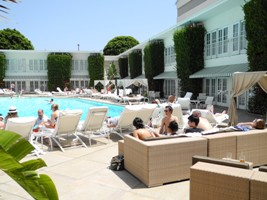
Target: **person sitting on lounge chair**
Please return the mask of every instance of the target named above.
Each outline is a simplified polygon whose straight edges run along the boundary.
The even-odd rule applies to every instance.
[[[199,120],[199,118],[197,116],[191,115],[188,117],[188,124],[190,128],[186,128],[185,130],[185,134],[186,133],[202,132],[204,130],[200,128],[198,128]]]
[[[160,137],[160,135],[154,132],[152,132],[145,128],[145,126],[142,119],[138,117],[136,117],[133,122],[133,126],[135,126],[136,130],[134,130],[133,135],[135,137],[139,139],[143,140],[147,138],[156,137]]]
[[[38,112],[38,116],[34,125],[34,129],[33,130],[34,132],[38,132],[41,126],[42,126],[47,122],[48,118],[45,114],[44,116],[44,111],[41,109],[39,109]]]
[[[58,118],[60,113],[58,109],[59,109],[59,105],[58,104],[54,104],[51,106],[51,110],[53,111],[51,115],[51,119],[47,120],[46,124],[45,122],[44,124],[46,128],[55,128],[56,124]]]
[[[10,118],[14,118],[18,117],[18,113],[16,107],[14,106],[10,106],[7,116],[5,118],[5,123],[7,123],[7,120]]]

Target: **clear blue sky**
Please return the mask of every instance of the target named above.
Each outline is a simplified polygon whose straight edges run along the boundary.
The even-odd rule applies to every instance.
[[[74,51],[78,49],[77,44],[80,44],[80,51],[101,51],[109,40],[117,36],[131,36],[138,40],[140,43],[176,24],[176,11],[175,0],[22,0],[17,4],[1,2],[4,5],[10,8],[8,15],[3,14],[10,19],[0,21],[0,29],[11,28],[19,31],[32,42],[35,50],[51,50]]]

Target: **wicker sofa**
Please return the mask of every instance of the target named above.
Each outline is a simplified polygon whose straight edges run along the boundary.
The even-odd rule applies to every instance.
[[[238,200],[263,200],[267,198],[267,174],[266,172],[244,169],[216,164],[202,162],[198,162],[190,168],[190,200]]]
[[[235,159],[239,158],[239,157],[242,152],[245,156],[247,161],[253,162],[253,167],[262,165],[267,164],[267,129],[262,130],[252,130],[245,132],[239,131],[220,133],[210,135],[202,136],[208,140],[207,153],[209,157],[218,158],[222,158],[226,156],[227,152],[232,152],[232,158]]]
[[[123,141],[119,141],[118,148],[119,154],[124,154],[125,162],[125,169],[142,181],[146,185],[149,187],[155,186],[174,181],[188,179],[191,163],[192,156],[196,155],[212,157],[221,159],[225,157],[228,152],[232,152],[232,158],[237,159],[242,152],[245,156],[247,161],[253,162],[253,166],[258,166],[267,164],[267,129],[262,130],[253,130],[246,132],[241,132],[237,131],[233,132],[226,132],[203,136],[199,138],[177,138],[149,141],[142,141],[126,134]]]
[[[124,153],[124,164],[126,169],[140,180],[149,187],[161,185],[165,183],[181,180],[188,179],[190,174],[190,167],[192,164],[192,156],[197,155],[207,156],[207,139],[199,137],[200,138],[178,138],[166,139],[150,141],[143,141],[135,138],[127,134],[124,138],[124,145],[123,149]]]

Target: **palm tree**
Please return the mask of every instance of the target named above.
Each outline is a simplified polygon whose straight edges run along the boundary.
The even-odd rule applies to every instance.
[[[0,5],[0,12],[7,14],[9,13],[5,10],[9,10],[9,8],[1,4]],[[17,0],[1,0],[3,1],[17,3]],[[6,17],[0,14],[0,18],[6,18]]]

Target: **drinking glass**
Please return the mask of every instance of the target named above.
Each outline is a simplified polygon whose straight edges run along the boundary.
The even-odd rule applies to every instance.
[[[232,153],[231,152],[227,152],[226,157],[228,159],[232,159]]]
[[[239,157],[239,161],[244,163],[245,161],[245,156],[242,152]]]

